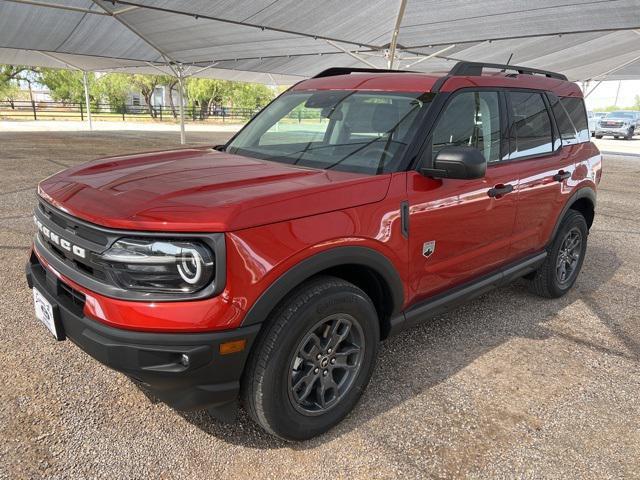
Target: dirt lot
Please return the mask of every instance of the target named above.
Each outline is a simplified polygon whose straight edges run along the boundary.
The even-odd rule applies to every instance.
[[[222,425],[201,413],[180,414],[150,400],[127,379],[90,359],[70,342],[56,343],[34,317],[23,270],[33,230],[31,219],[36,181],[67,166],[103,155],[176,146],[179,137],[173,132],[0,133],[0,259],[4,266],[0,280],[0,385],[0,478],[174,478],[396,478],[401,477],[640,478],[640,310],[640,158],[607,156],[586,262],[575,289],[562,300],[548,301],[529,295],[523,280],[506,289],[496,290],[454,312],[385,342],[372,382],[358,407],[341,425],[323,437],[302,444],[286,444],[265,435],[243,415],[235,425]],[[191,133],[190,140],[215,144],[230,134]]]

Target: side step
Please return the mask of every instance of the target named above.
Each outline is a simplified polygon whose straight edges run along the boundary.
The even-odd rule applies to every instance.
[[[404,314],[398,315],[391,319],[390,336],[412,327],[426,320],[455,308],[461,304],[477,297],[496,287],[502,286],[537,269],[547,256],[547,252],[545,251],[515,263],[502,268],[494,273],[489,274],[455,288],[451,290],[432,297],[405,310]]]

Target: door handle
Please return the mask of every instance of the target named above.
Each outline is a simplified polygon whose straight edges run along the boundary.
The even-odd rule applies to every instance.
[[[571,177],[571,173],[561,170],[558,173],[553,176],[553,180],[558,182],[562,182],[567,179]]]
[[[487,193],[489,197],[499,198],[513,191],[514,187],[510,184],[499,184],[493,187],[494,188],[489,189]]]

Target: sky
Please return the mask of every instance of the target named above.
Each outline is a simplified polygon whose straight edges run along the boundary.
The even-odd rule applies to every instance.
[[[619,107],[630,107],[634,105],[636,95],[640,95],[640,80],[627,80],[622,82],[616,81],[603,81],[586,99],[586,105],[589,110],[593,110],[610,106],[615,105]],[[595,86],[597,82],[590,82],[587,88],[588,91]],[[616,94],[620,85],[617,103],[616,100]]]

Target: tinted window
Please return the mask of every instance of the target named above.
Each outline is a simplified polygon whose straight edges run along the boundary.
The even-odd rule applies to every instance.
[[[497,92],[486,92],[464,92],[454,96],[439,120],[432,137],[433,149],[433,156],[443,148],[449,146],[470,146],[479,149],[488,161],[496,161],[500,159],[500,113],[498,96]]]
[[[514,124],[510,141],[510,158],[516,158],[552,152],[552,128],[550,118],[541,94],[534,92],[510,92],[511,112]]]
[[[568,97],[559,99],[561,104],[568,114],[577,132],[578,142],[586,142],[590,141],[590,136],[587,117],[583,99],[579,98],[569,98]]]
[[[558,97],[550,96],[552,109],[561,138],[564,145],[569,145],[578,143],[578,136],[576,128],[565,107]]]

